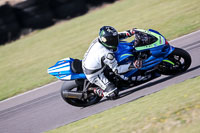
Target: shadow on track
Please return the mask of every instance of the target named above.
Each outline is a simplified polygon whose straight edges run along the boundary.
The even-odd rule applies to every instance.
[[[170,79],[172,79],[176,77],[180,76],[186,73],[196,70],[200,68],[200,65],[196,66],[192,68],[191,68],[188,70],[186,72],[175,75],[168,76],[155,81],[149,81],[149,84],[148,82],[141,86],[137,88],[138,87],[134,87],[134,89],[129,88],[131,89],[130,91],[122,92],[116,100],[117,100],[124,97],[129,95],[135,92],[143,89],[147,89],[147,88],[152,86],[166,81]],[[98,103],[91,106],[94,106],[101,103],[108,101],[108,99],[104,99],[102,100]],[[138,97],[135,99],[134,100],[138,99],[145,96],[146,95],[142,95],[144,96]]]
[[[199,65],[195,67],[194,67],[183,73],[181,73],[177,75],[172,75],[158,80],[151,82],[150,80],[148,84],[147,82],[146,84],[141,86],[137,88],[134,88],[134,89],[127,92],[122,93],[120,94],[118,99],[119,99],[126,96],[131,94],[135,92],[140,90],[145,89],[151,86],[164,82],[170,79],[172,79],[179,76],[184,74],[195,70],[200,68],[200,65]]]

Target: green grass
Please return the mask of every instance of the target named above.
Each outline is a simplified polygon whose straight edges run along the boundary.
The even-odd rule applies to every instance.
[[[200,131],[200,77],[196,77],[198,78],[191,79],[176,85],[174,85],[158,92],[144,97],[132,102],[119,106],[98,114],[89,117],[67,125],[50,131],[47,133],[110,133],[199,133]]]
[[[110,5],[108,5],[103,8],[93,11],[85,15],[69,21],[66,21],[41,31],[37,31],[14,42],[0,47],[0,100],[2,100],[15,95],[56,80],[56,79],[46,73],[47,68],[55,64],[57,60],[67,57],[82,58],[90,43],[98,34],[99,28],[104,25],[113,25],[117,30],[122,31],[136,27],[145,29],[150,28],[156,29],[166,36],[170,40],[177,37],[191,32],[200,29],[200,0],[126,0],[122,0]]]

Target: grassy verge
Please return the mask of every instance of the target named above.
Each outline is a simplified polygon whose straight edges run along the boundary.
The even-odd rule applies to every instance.
[[[91,41],[98,35],[99,28],[104,25],[111,25],[120,31],[126,30],[135,27],[148,29],[147,28],[156,29],[166,36],[169,40],[188,33],[200,29],[200,4],[199,0],[126,0],[122,0],[110,5],[105,6],[105,8],[99,9],[88,14],[59,24],[44,30],[35,32],[19,40],[4,46],[0,46],[0,100],[2,100],[12,96],[51,82],[56,79],[46,73],[47,68],[55,64],[57,60],[67,57],[82,58]]]
[[[170,87],[153,94],[144,97],[137,100],[111,109],[104,112],[100,113],[70,124],[56,129],[48,132],[49,133],[66,133],[64,132],[73,133],[103,133],[164,133],[199,133],[200,131],[200,77],[196,77],[198,78],[191,79],[176,85]]]

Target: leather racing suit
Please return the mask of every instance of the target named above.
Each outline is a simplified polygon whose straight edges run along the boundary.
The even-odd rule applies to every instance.
[[[91,83],[95,84],[104,90],[111,84],[109,80],[105,77],[104,72],[106,65],[110,67],[112,70],[114,72],[119,75],[123,73],[127,72],[130,70],[130,66],[131,64],[120,65],[120,67],[117,62],[117,61],[114,56],[114,52],[113,51],[108,49],[101,44],[98,37],[94,40],[93,40],[89,48],[85,54],[82,63],[83,70],[87,78]],[[119,34],[119,40],[122,40],[132,36],[134,33],[130,30],[126,31],[117,33]]]

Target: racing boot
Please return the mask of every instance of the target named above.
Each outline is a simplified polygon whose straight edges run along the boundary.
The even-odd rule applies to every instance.
[[[118,90],[116,86],[113,84],[112,83],[108,84],[108,85],[103,94],[105,94],[103,95],[109,99],[113,100],[117,98],[118,96],[119,91]]]

